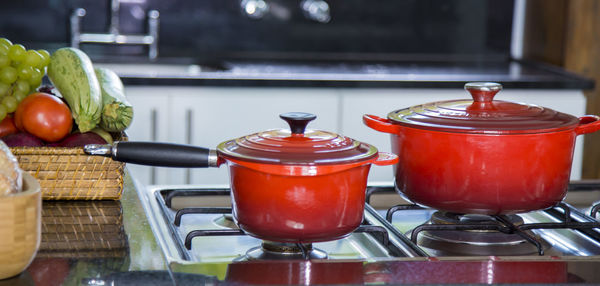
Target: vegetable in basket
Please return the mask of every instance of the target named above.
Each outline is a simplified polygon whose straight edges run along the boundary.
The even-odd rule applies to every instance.
[[[75,48],[66,47],[59,49],[52,54],[50,63],[48,67],[47,74],[52,83],[62,95],[71,109],[72,115],[76,122],[81,132],[86,132],[91,130],[99,124],[101,118],[102,106],[102,96],[99,83],[93,68],[92,63],[88,56],[80,50]]]
[[[110,69],[98,67],[94,69],[101,88],[103,106],[100,125],[103,129],[112,132],[119,132],[125,130],[131,123],[133,115],[133,108],[126,98],[123,85],[120,79],[116,73]]]

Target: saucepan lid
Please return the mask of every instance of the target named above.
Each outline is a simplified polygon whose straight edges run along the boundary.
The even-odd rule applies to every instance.
[[[498,83],[486,82],[473,82],[465,84],[465,89],[471,94],[472,100],[468,99],[432,102],[390,112],[388,117],[393,123],[410,127],[437,131],[465,133],[502,134],[515,134],[555,132],[575,128],[580,121],[577,117],[532,104],[520,103],[498,100],[494,100],[494,96],[502,89],[502,85]]]
[[[223,142],[216,147],[219,155],[227,158],[253,162],[274,164],[299,165],[344,164],[372,160],[379,154],[374,146],[329,131],[306,129],[308,123],[316,118],[314,114],[299,112],[283,113],[279,116],[289,124],[289,129],[273,129],[255,133],[235,139]]]

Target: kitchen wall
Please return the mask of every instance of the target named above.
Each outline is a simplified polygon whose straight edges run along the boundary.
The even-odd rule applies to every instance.
[[[228,1],[206,0],[174,0],[170,1],[150,0],[120,0],[120,25],[122,33],[145,33],[146,12],[151,9],[160,11],[160,30],[159,53],[162,58],[179,57],[190,57],[198,61],[209,61],[216,58],[224,58],[364,59],[377,60],[412,59],[504,59],[509,56],[513,1],[469,0],[328,0],[330,21],[326,23],[308,19],[300,6],[301,1],[277,0],[264,0],[269,6],[269,11],[259,18],[253,18],[242,11],[242,5],[255,0]],[[50,49],[66,45],[70,42],[69,16],[74,8],[81,7],[88,11],[82,22],[82,31],[100,33],[108,31],[110,1],[88,0],[24,0],[20,1],[5,1],[0,10],[0,35],[32,47]],[[106,55],[143,54],[143,47],[114,48],[106,45],[89,45],[84,47],[93,58],[101,58]]]

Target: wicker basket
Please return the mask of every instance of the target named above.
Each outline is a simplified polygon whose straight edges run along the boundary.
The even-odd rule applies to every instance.
[[[120,201],[103,201],[47,201],[43,203],[42,214],[41,242],[37,257],[63,257],[67,258],[74,257],[80,258],[85,257],[95,258],[102,257],[123,257],[127,255],[127,238],[123,228],[123,221]]]
[[[24,175],[24,188],[22,192],[5,196],[0,196],[0,284],[2,284],[1,280],[16,275],[25,269],[31,262],[34,258],[40,244],[41,204],[40,188],[36,180],[32,176]]]
[[[111,199],[116,200],[120,199],[123,187],[124,163],[114,161],[110,158],[95,156],[90,156],[84,153],[83,147],[10,147],[11,152],[17,157],[20,167],[36,178],[40,182],[43,200],[88,200]],[[119,134],[114,140],[127,141],[126,134]]]

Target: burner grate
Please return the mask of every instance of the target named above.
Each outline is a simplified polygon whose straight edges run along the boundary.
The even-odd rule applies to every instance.
[[[516,234],[532,244],[537,248],[539,255],[544,255],[544,251],[542,242],[527,231],[535,229],[572,229],[583,233],[596,241],[600,241],[600,233],[591,230],[600,228],[600,222],[594,221],[576,221],[572,213],[579,212],[566,204],[561,202],[556,206],[543,211],[561,220],[561,222],[549,222],[539,223],[515,224],[505,215],[497,215],[489,216],[495,219],[485,223],[464,223],[432,224],[426,223],[418,226],[413,229],[410,236],[411,241],[416,244],[419,233],[423,231],[473,231],[477,230],[486,231],[498,231],[507,234]],[[389,208],[386,214],[386,220],[392,224],[393,213],[404,210],[425,209],[412,203],[408,205],[399,205]]]
[[[180,226],[182,216],[188,214],[228,214],[232,213],[232,208],[220,207],[205,207],[201,208],[187,208],[181,209],[177,211],[174,220],[174,225],[176,226]]]

